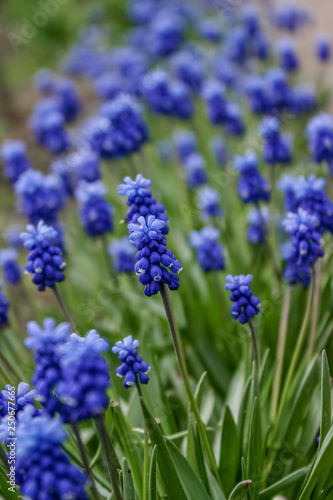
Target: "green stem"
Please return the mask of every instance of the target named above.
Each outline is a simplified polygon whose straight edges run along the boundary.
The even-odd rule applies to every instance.
[[[149,451],[149,438],[147,424],[144,417],[144,453],[143,476],[143,500],[148,500],[148,493],[149,473],[149,455],[148,457]],[[140,382],[137,373],[136,376],[136,385],[139,397],[143,399],[143,396]]]
[[[274,251],[269,240],[269,237],[265,222],[263,218],[260,206],[259,202],[258,204],[257,202],[256,206],[259,216],[261,228],[264,235],[265,241],[265,245],[267,249],[269,256],[269,257],[272,262],[273,267],[276,278],[280,281],[282,277],[281,271],[278,264],[277,264],[275,256]]]
[[[79,333],[75,323],[70,314],[60,294],[58,289],[55,284],[55,286],[53,287],[53,291],[57,301],[61,309],[63,314],[66,319],[70,324],[73,332]]]
[[[270,413],[271,421],[274,421],[277,409],[278,402],[280,390],[281,380],[283,368],[283,362],[285,349],[287,330],[289,313],[290,307],[291,291],[291,287],[289,284],[285,290],[280,322],[279,331],[278,343],[277,350],[277,364],[274,378],[272,394],[271,406]]]
[[[104,415],[98,415],[95,419],[97,429],[102,445],[103,454],[105,462],[106,467],[111,481],[114,495],[116,500],[123,500],[122,494],[120,490],[118,473],[117,470],[117,463],[116,454],[109,437],[105,424]]]
[[[20,380],[20,377],[15,369],[12,365],[8,360],[1,350],[0,351],[0,362],[2,366],[4,376],[8,378],[8,380],[13,387],[15,387],[15,385],[12,380],[13,379],[9,378],[8,372],[12,373],[11,374],[17,382]]]
[[[91,469],[84,445],[82,441],[79,427],[77,423],[72,423],[71,425],[81,457],[84,467],[90,481],[90,487],[93,500],[100,500],[100,496],[97,489],[93,473]]]
[[[111,261],[110,256],[108,251],[108,247],[107,240],[105,235],[104,233],[101,237],[102,246],[103,248],[103,252],[105,260],[111,280],[116,285],[119,283],[118,276],[113,267]]]
[[[206,429],[200,415],[196,400],[193,394],[190,383],[183,352],[180,337],[175,322],[172,308],[167,288],[163,283],[161,289],[161,294],[174,347],[179,366],[183,379],[185,387],[191,406],[197,425],[198,429],[206,454],[209,466],[212,473],[219,484],[222,488],[215,459],[210,442],[207,435]]]
[[[314,270],[314,292],[312,314],[311,323],[311,327],[309,341],[307,355],[307,359],[308,363],[310,362],[312,357],[315,345],[316,333],[319,316],[320,308],[321,283],[322,265],[322,259],[319,259],[316,264]]]
[[[284,384],[279,407],[276,422],[275,430],[271,437],[271,442],[275,442],[276,434],[278,429],[278,425],[277,425],[280,420],[284,406],[286,402],[288,393],[294,372],[301,353],[301,351],[304,341],[310,313],[313,295],[314,281],[311,276],[310,288],[308,294],[308,298],[301,328],[296,345],[294,349],[293,354]]]
[[[253,348],[253,355],[256,366],[257,372],[259,372],[259,358],[258,347],[256,339],[255,331],[253,325],[252,320],[250,317],[248,320],[248,323],[250,327],[252,340]]]

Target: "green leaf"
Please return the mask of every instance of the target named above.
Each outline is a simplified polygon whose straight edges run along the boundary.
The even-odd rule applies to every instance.
[[[248,477],[252,478],[253,484],[252,490],[254,499],[258,498],[258,495],[261,483],[261,469],[263,445],[262,440],[261,411],[257,397],[255,397],[250,419],[249,436],[248,442],[247,463]]]
[[[260,492],[259,496],[259,500],[268,500],[272,499],[275,495],[280,494],[289,487],[295,483],[305,478],[310,469],[310,466],[308,466],[295,471],[286,477]]]
[[[211,500],[204,488],[202,483],[197,476],[186,459],[172,441],[166,441],[167,447],[176,469],[177,470],[184,489],[188,498],[188,499],[205,500]]]
[[[251,480],[244,480],[236,485],[235,487],[228,498],[228,500],[246,500],[247,498],[247,491],[252,482]]]
[[[239,460],[239,442],[236,423],[235,422],[229,406],[226,406],[222,428],[220,457],[219,464],[219,471],[224,491],[228,496],[236,483],[236,477]]]
[[[150,438],[152,444],[157,446],[157,462],[159,471],[168,495],[171,499],[188,500],[182,484],[177,473],[175,466],[167,447],[167,443],[156,421],[150,413],[142,397],[140,401],[145,420],[147,425]]]
[[[241,457],[244,453],[244,443],[243,443],[245,432],[245,427],[247,411],[249,395],[250,393],[250,389],[251,377],[247,383],[245,387],[244,392],[239,411],[237,422],[237,431],[239,439],[239,452]]]
[[[132,472],[126,459],[125,457],[123,460],[123,482],[124,500],[135,500],[135,496]]]
[[[327,357],[325,350],[322,353],[321,376],[321,415],[320,438],[320,442],[319,447],[321,447],[323,442],[325,438],[328,433],[331,426],[331,410],[332,412],[331,403],[331,395],[330,378],[330,374],[328,362]]]
[[[210,492],[209,485],[202,446],[199,434],[197,430],[196,423],[191,415],[189,419],[188,429],[187,450],[186,457],[189,463],[203,483],[208,493]]]
[[[157,449],[157,445],[155,445],[152,452],[150,466],[149,475],[148,492],[149,500],[157,500]]]
[[[309,500],[318,480],[325,482],[328,476],[332,469],[333,439],[333,427],[331,427],[320,449],[310,475],[305,485],[299,498],[299,500]]]

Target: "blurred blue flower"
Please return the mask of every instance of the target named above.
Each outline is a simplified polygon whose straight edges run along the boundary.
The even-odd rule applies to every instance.
[[[263,155],[265,162],[269,165],[281,164],[285,165],[292,161],[292,137],[288,134],[282,134],[280,130],[280,124],[279,119],[275,117],[267,116],[259,123],[259,134],[264,138]]]
[[[225,267],[224,248],[222,244],[217,241],[220,235],[220,231],[212,226],[207,226],[199,231],[192,231],[190,234],[190,243],[192,247],[196,248],[198,261],[204,272],[207,272],[215,270],[223,270]]]
[[[6,140],[2,145],[0,154],[4,164],[4,176],[9,179],[10,182],[14,184],[24,172],[31,168],[31,164],[26,155],[26,145],[23,141],[11,140]]]
[[[330,38],[324,35],[321,35],[317,37],[316,42],[316,53],[319,60],[325,62],[329,61],[331,58],[331,42]]]
[[[116,370],[118,376],[124,377],[123,387],[128,388],[135,384],[137,375],[141,384],[147,384],[149,380],[148,373],[150,369],[149,363],[143,362],[142,357],[137,355],[137,349],[139,346],[139,340],[133,340],[132,334],[124,338],[123,341],[118,341],[112,349],[113,353],[118,354],[118,357],[122,363]]]
[[[236,155],[234,159],[234,168],[240,172],[240,175],[238,183],[238,193],[241,199],[245,203],[250,203],[257,204],[260,200],[268,202],[270,199],[270,188],[267,179],[261,176],[258,166],[260,165],[257,157],[253,151],[247,151],[244,156]]]
[[[326,161],[329,165],[331,169],[331,173],[333,176],[333,116],[324,112],[322,112],[309,120],[306,129],[306,135],[308,140],[309,148],[316,162]]]
[[[4,276],[7,282],[12,285],[16,285],[20,282],[21,278],[21,271],[19,266],[17,263],[18,253],[15,248],[8,248],[6,249],[0,250],[0,265],[2,268]]]
[[[260,207],[260,209],[255,208],[250,211],[247,216],[247,220],[249,224],[247,231],[247,240],[252,244],[262,244],[266,242],[267,235],[269,234],[269,229],[270,215],[269,211],[267,207]]]
[[[215,189],[208,187],[210,186],[206,186],[201,188],[198,194],[198,205],[201,210],[203,220],[209,219],[211,217],[221,217],[223,214],[223,212],[219,205],[221,196]]]
[[[80,216],[81,222],[88,236],[93,237],[100,236],[113,230],[113,207],[105,198],[105,194],[107,193],[107,189],[102,181],[89,182],[81,181],[78,186],[75,192],[75,196],[80,204]]]
[[[134,257],[135,253],[135,247],[128,241],[128,237],[125,236],[121,239],[114,239],[111,243],[108,248],[108,252],[113,258],[113,263],[115,270],[119,273],[123,273],[134,272],[135,261]]]

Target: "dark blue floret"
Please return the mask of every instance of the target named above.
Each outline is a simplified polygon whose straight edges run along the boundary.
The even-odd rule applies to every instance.
[[[259,126],[259,132],[264,139],[263,154],[265,162],[269,165],[281,164],[285,165],[292,161],[292,139],[290,135],[280,133],[280,123],[278,119],[279,118],[267,116],[262,120]]]
[[[199,231],[192,231],[190,234],[190,243],[197,251],[197,258],[204,272],[223,270],[225,267],[224,249],[222,244],[217,241],[220,235],[220,231],[212,226],[208,226]]]
[[[233,303],[230,314],[242,324],[248,323],[249,318],[252,318],[260,312],[260,302],[259,298],[253,296],[253,294],[250,288],[250,284],[253,278],[253,275],[243,275],[237,276],[227,275],[226,278],[227,283],[225,286],[226,290],[231,291],[230,299]]]
[[[124,377],[123,387],[128,388],[134,385],[136,381],[137,376],[141,384],[147,384],[149,380],[148,374],[150,367],[147,363],[142,360],[142,357],[137,355],[137,349],[139,346],[139,340],[133,340],[132,334],[124,338],[123,341],[118,341],[112,349],[114,353],[118,354],[119,360],[123,363],[116,369],[118,377]]]
[[[261,176],[258,166],[259,164],[257,156],[253,152],[249,151],[243,156],[236,156],[234,165],[236,170],[240,171],[240,175],[238,183],[238,193],[241,199],[245,203],[250,203],[257,204],[260,200],[268,202],[270,199],[270,191],[268,182],[265,178]]]
[[[81,181],[75,193],[76,197],[80,203],[80,216],[81,222],[88,236],[93,237],[102,235],[113,230],[113,208],[105,198],[105,196],[107,189],[101,181],[97,181],[93,183],[88,183],[85,181]]]

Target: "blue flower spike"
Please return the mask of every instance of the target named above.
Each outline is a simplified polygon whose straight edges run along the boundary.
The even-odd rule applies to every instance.
[[[124,341],[118,341],[112,349],[112,353],[118,354],[118,358],[123,363],[116,369],[118,377],[124,377],[123,387],[128,388],[132,386],[139,380],[141,384],[147,384],[149,380],[148,374],[150,367],[147,363],[142,360],[142,357],[137,355],[137,350],[139,346],[139,340],[133,340],[133,336],[129,335],[122,340]]]

